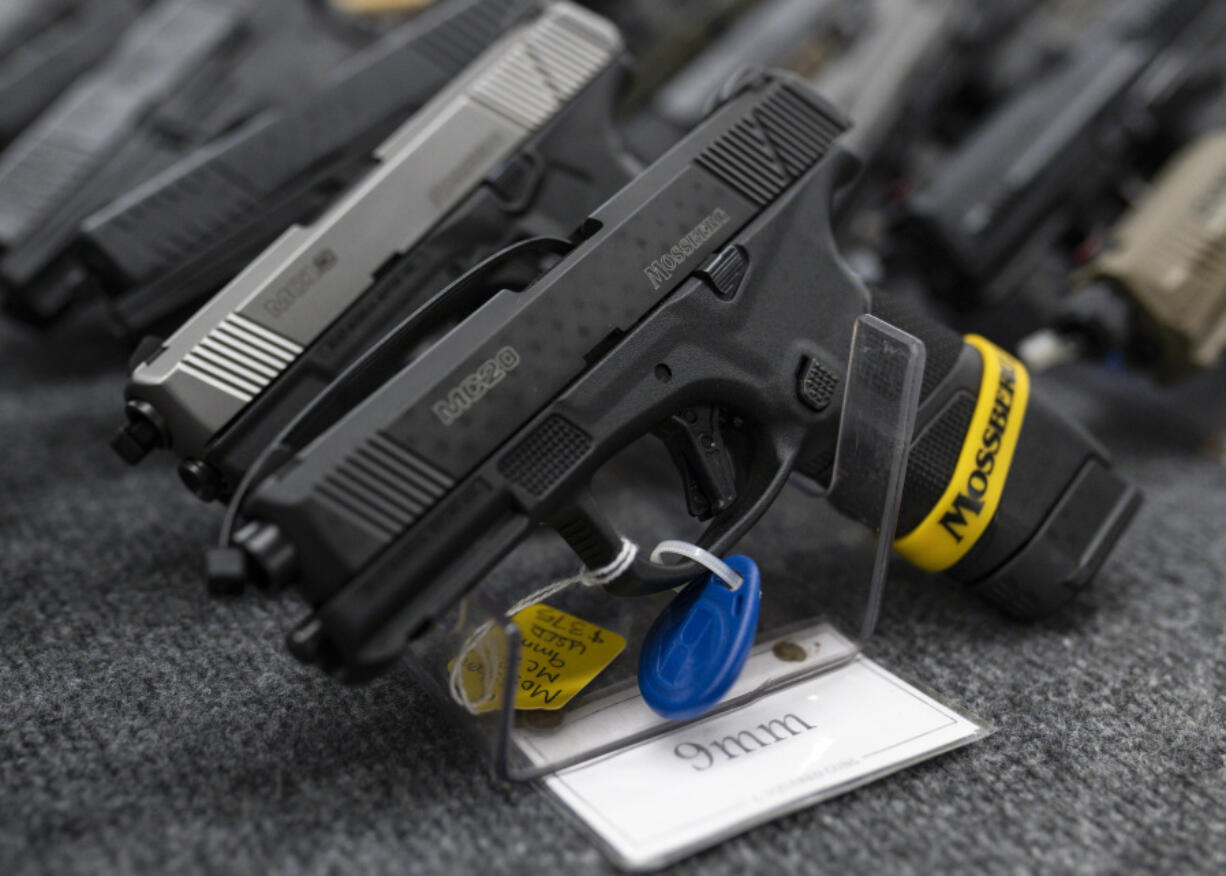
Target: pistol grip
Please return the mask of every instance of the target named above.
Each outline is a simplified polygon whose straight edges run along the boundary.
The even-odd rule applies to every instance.
[[[1013,616],[1034,618],[1054,611],[1089,583],[1140,505],[1140,493],[1112,470],[1104,448],[1044,399],[1020,362],[982,338],[963,338],[935,321],[879,296],[873,309],[926,342],[929,357],[904,489],[895,549],[925,571],[942,571],[973,587]]]

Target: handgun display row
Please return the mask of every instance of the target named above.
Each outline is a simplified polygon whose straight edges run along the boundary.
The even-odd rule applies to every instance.
[[[623,551],[623,532],[588,487],[598,469],[644,435],[665,442],[705,549],[726,554],[795,477],[823,489],[831,480],[853,331],[869,314],[923,341],[926,364],[894,548],[916,567],[962,581],[1016,616],[1051,613],[1090,583],[1142,501],[1099,443],[1053,402],[1033,373],[1079,357],[1168,382],[1219,369],[1226,337],[1226,6],[1206,0],[687,0],[683,4],[448,0],[373,18],[316,0],[47,0],[6,5],[0,13],[0,285],[9,316],[45,328],[68,319],[106,319],[134,349],[114,448],[127,462],[174,463],[187,489],[228,509],[207,569],[214,590],[292,587],[310,609],[289,640],[294,654],[349,680],[377,674],[534,530],[552,527],[589,569],[610,567]],[[675,588],[699,574],[692,562],[665,566],[637,556],[604,585],[627,598]],[[870,524],[876,510],[844,502],[843,514]]]

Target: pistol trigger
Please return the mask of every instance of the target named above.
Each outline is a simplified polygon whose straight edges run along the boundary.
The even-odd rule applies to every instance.
[[[707,520],[726,510],[737,499],[736,468],[721,431],[719,410],[712,406],[700,406],[686,409],[672,416],[656,430],[658,436],[664,441],[681,475],[689,514],[700,520]]]

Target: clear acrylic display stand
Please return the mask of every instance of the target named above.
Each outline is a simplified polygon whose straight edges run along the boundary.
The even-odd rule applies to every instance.
[[[884,588],[921,383],[925,348],[916,338],[872,316],[861,316],[856,325],[849,359],[838,441],[828,489],[797,477],[737,549],[760,564],[763,595],[754,653],[771,652],[771,671],[765,681],[736,685],[707,718],[852,660],[874,629]],[[626,650],[560,710],[515,709],[521,654],[521,631],[507,616],[508,609],[541,586],[574,572],[574,559],[544,536],[531,540],[410,649],[410,663],[467,734],[489,755],[495,774],[505,779],[530,780],[640,743],[679,726],[651,712],[638,698],[636,671],[643,635],[674,593],[635,598],[615,597],[598,587],[573,586],[542,601],[626,638]],[[637,444],[627,453],[635,462],[623,472],[614,461],[605,505],[634,511],[624,530],[648,553],[661,540],[676,538],[693,540],[698,531],[681,510],[661,508],[662,480],[678,494],[677,476],[644,462],[645,445]],[[481,666],[492,693],[475,709],[472,697],[453,691],[455,662]],[[525,568],[555,572],[525,582]]]

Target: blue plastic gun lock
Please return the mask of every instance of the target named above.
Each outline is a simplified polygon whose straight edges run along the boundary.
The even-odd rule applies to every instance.
[[[724,562],[742,579],[738,587],[722,578],[713,571],[687,585],[655,620],[645,639],[639,660],[638,677],[640,691],[646,703],[664,718],[687,720],[704,714],[714,707],[733,685],[744,668],[757,628],[761,590],[760,573],[755,562],[745,555],[732,555]]]

